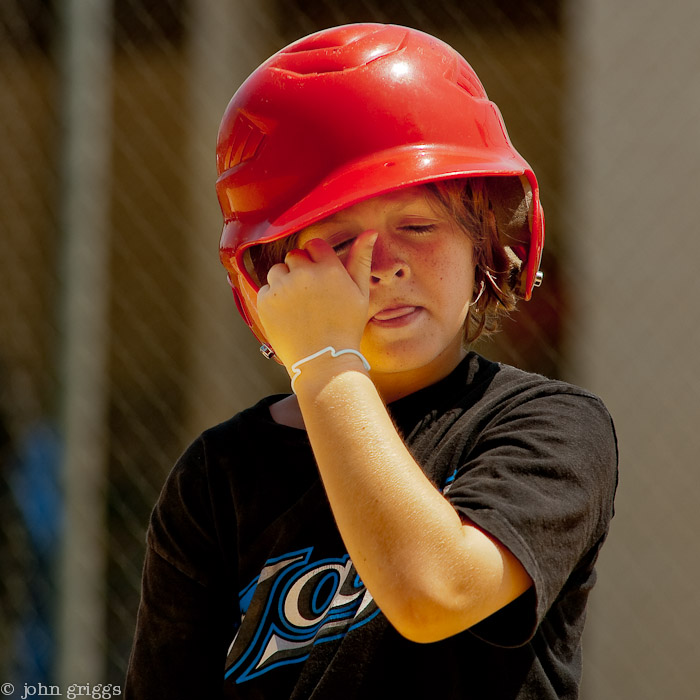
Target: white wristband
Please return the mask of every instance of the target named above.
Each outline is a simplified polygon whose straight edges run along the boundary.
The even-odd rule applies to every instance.
[[[295,362],[291,367],[292,372],[291,383],[291,388],[294,393],[294,386],[297,379],[301,374],[300,366],[305,363],[317,358],[329,351],[334,358],[338,357],[344,354],[353,354],[360,358],[365,369],[369,371],[371,368],[367,360],[359,351],[352,349],[335,350],[333,346],[328,346],[314,353]]]

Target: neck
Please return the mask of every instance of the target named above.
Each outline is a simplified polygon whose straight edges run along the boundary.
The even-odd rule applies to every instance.
[[[448,357],[440,355],[431,362],[418,368],[399,372],[386,372],[386,373],[370,371],[370,376],[383,400],[387,404],[394,402],[426,387],[435,384],[449,375],[467,355],[467,350],[460,346],[459,352],[452,354]]]

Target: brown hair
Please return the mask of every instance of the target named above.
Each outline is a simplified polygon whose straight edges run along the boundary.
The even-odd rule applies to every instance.
[[[473,299],[477,298],[483,286],[483,291],[477,302],[471,307],[465,324],[464,337],[466,343],[471,343],[481,336],[491,334],[499,330],[501,318],[515,308],[517,299],[516,288],[521,262],[503,242],[505,232],[499,224],[501,220],[497,181],[513,180],[522,191],[518,178],[478,177],[439,181],[421,186],[434,206],[454,219],[472,243],[474,251],[475,277]],[[247,255],[249,271],[261,287],[266,283],[268,270],[275,264],[283,262],[286,254],[297,246],[299,231],[282,239],[250,248]]]
[[[515,290],[521,263],[503,242],[503,234],[497,222],[501,219],[498,198],[493,195],[498,189],[488,186],[503,178],[483,178],[479,177],[439,181],[425,186],[430,199],[436,206],[454,219],[471,241],[473,246],[475,267],[473,299],[478,299],[470,309],[464,331],[465,343],[471,343],[483,335],[490,335],[499,330],[501,319],[515,308],[517,299]]]

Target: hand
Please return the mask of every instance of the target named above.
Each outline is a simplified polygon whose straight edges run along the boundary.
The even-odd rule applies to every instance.
[[[366,230],[354,240],[344,265],[327,242],[321,239],[311,239],[300,249],[296,249],[287,254],[284,263],[273,266],[268,273],[268,284],[260,289],[257,299],[257,309],[266,335],[280,360],[289,369],[294,362],[330,345],[338,349],[359,349],[368,314],[372,252],[378,233]]]

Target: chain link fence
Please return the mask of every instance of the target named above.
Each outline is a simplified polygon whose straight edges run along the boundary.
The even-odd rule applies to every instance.
[[[700,184],[699,84],[700,52],[693,44],[700,18],[691,0],[671,12],[657,0],[608,4],[600,0],[493,0],[225,0],[0,0],[0,386],[0,683],[122,683],[134,626],[147,520],[163,481],[177,456],[199,432],[272,391],[286,391],[286,376],[257,354],[255,341],[239,320],[217,257],[219,213],[214,192],[214,145],[219,117],[238,84],[268,55],[295,38],[333,24],[362,20],[412,25],[441,37],[466,56],[503,112],[511,137],[540,177],[548,226],[543,286],[480,351],[527,369],[584,383],[606,399],[621,430],[623,479],[615,528],[602,564],[587,636],[584,694],[588,700],[697,697],[689,672],[699,650],[692,631],[700,619],[700,597],[691,583],[699,567],[692,530],[699,518],[689,496],[698,486],[700,379],[691,347],[698,348],[697,322],[686,328],[699,287],[689,266],[699,251],[692,184]],[[658,67],[686,46],[677,69],[694,79],[679,90]],[[684,180],[654,203],[653,173]],[[660,298],[656,264],[667,264],[662,309],[646,301]],[[683,380],[671,383],[672,352],[683,361]],[[683,116],[665,123],[682,91]],[[659,490],[655,471],[672,463]],[[611,101],[599,86],[610,79]]]

